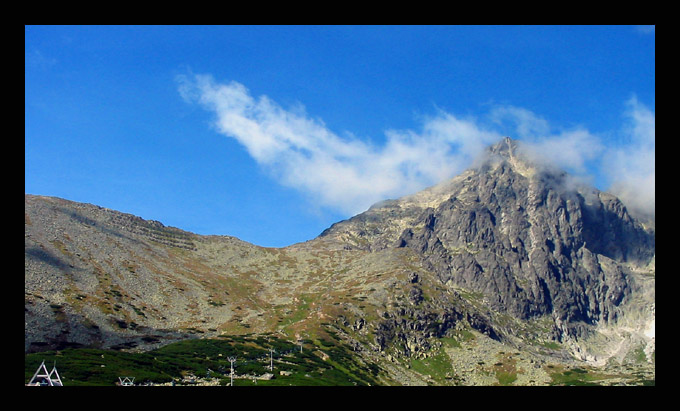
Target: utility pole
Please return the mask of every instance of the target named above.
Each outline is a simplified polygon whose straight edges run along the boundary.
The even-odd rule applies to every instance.
[[[273,355],[274,349],[272,348],[270,348],[270,370],[273,374]]]
[[[230,386],[233,386],[234,368],[234,362],[236,361],[236,357],[228,357],[229,362],[230,360],[231,366],[231,382]]]

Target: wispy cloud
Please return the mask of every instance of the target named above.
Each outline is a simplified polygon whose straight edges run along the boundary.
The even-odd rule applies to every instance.
[[[624,104],[622,128],[610,132],[619,138],[611,138],[605,143],[602,137],[582,127],[568,130],[553,131],[548,121],[526,109],[509,106],[493,107],[489,116],[494,124],[510,124],[514,127],[515,135],[522,140],[524,150],[536,160],[548,165],[567,170],[580,179],[594,180],[592,173],[599,173],[607,185],[606,190],[618,196],[630,210],[640,216],[655,218],[655,113],[638,101],[634,95]]]
[[[587,172],[587,164],[600,157],[604,149],[599,137],[594,135],[584,128],[576,128],[554,132],[548,121],[527,109],[507,105],[492,108],[489,117],[493,123],[501,125],[509,125],[514,132],[514,137],[521,139],[526,152],[533,157],[535,161],[540,162],[564,169],[576,174],[583,174]]]
[[[387,130],[385,144],[379,147],[351,137],[342,138],[327,128],[321,120],[310,118],[301,107],[288,111],[264,95],[255,99],[242,84],[235,82],[219,84],[209,76],[197,75],[192,77],[179,76],[179,91],[186,100],[197,102],[216,114],[215,126],[219,132],[239,141],[259,164],[266,167],[282,184],[301,190],[321,206],[349,214],[361,212],[378,201],[411,193],[459,173],[488,145],[501,137],[498,133],[487,131],[470,119],[460,119],[443,111],[424,119],[422,129],[417,132],[409,130]]]
[[[206,74],[178,77],[180,94],[188,101],[198,103],[216,115],[214,124],[218,132],[237,140],[260,165],[264,167],[281,183],[305,193],[316,205],[351,215],[362,211],[378,201],[412,193],[458,174],[471,165],[485,147],[503,137],[499,129],[510,127],[529,150],[547,162],[575,173],[585,175],[591,167],[604,167],[617,193],[635,209],[654,212],[654,113],[634,99],[627,103],[626,126],[622,131],[627,136],[627,145],[611,148],[605,146],[600,138],[583,128],[553,132],[549,122],[529,110],[511,106],[495,106],[485,118],[460,117],[439,109],[434,115],[423,117],[420,130],[386,130],[383,145],[376,145],[351,137],[341,137],[328,129],[322,120],[310,117],[301,106],[285,109],[266,96],[253,97],[245,86],[237,82],[219,83]]]
[[[625,125],[623,129],[624,144],[607,151],[603,161],[603,169],[607,174],[611,183],[609,191],[621,198],[628,207],[637,212],[654,218],[655,214],[655,113],[638,101],[634,95],[626,104],[625,119]]]

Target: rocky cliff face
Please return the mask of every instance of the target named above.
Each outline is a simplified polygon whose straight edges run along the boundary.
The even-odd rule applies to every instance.
[[[625,271],[647,266],[655,256],[655,234],[647,230],[627,213],[625,206],[615,197],[592,188],[577,185],[567,174],[531,162],[515,141],[507,138],[488,149],[486,159],[477,167],[448,182],[412,196],[379,204],[359,216],[336,224],[324,232],[321,237],[344,244],[348,248],[379,250],[387,248],[408,248],[414,250],[425,266],[442,284],[482,294],[491,308],[525,320],[546,315],[552,316],[558,326],[557,339],[567,335],[581,336],[583,324],[589,325],[616,320],[617,308],[632,291],[631,279]]]

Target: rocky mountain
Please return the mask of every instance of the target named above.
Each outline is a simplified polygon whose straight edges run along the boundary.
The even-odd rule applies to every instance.
[[[271,332],[293,340],[331,334],[349,345],[363,360],[384,369],[385,383],[416,384],[498,384],[504,372],[515,376],[514,384],[546,384],[554,367],[578,364],[605,367],[628,367],[653,379],[655,242],[654,228],[635,219],[618,198],[581,184],[567,174],[536,161],[518,142],[507,138],[489,148],[477,165],[451,180],[409,196],[376,204],[364,213],[334,224],[313,240],[278,249],[258,247],[228,236],[201,236],[116,211],[60,199],[25,195],[25,350],[29,352],[72,346],[91,346],[143,350],[178,339]]]
[[[625,207],[616,197],[585,186],[576,186],[566,173],[548,169],[519,158],[517,143],[508,138],[490,148],[488,158],[481,166],[439,186],[403,199],[384,202],[353,218],[334,225],[321,235],[356,248],[368,250],[407,247],[420,256],[423,264],[442,284],[483,294],[491,308],[525,320],[550,314],[560,326],[555,336],[558,340],[566,334],[582,335],[578,325],[613,321],[622,300],[631,294],[633,285],[627,271],[637,269],[645,270],[653,261],[655,254],[655,235],[630,216]]]

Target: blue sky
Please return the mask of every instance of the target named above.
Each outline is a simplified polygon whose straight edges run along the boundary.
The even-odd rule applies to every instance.
[[[465,170],[482,148],[505,134],[521,140],[545,158],[602,189],[616,192],[630,207],[653,216],[655,167],[655,26],[253,26],[25,26],[25,192],[100,205],[201,234],[231,235],[258,245],[279,247],[314,238],[332,223],[363,211],[376,201],[412,193]]]

